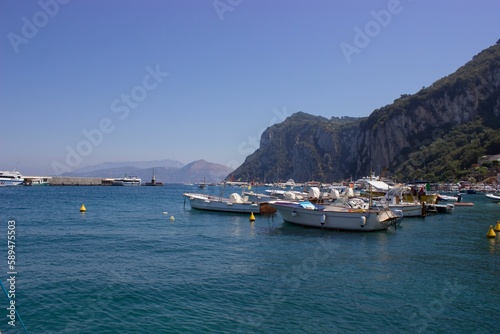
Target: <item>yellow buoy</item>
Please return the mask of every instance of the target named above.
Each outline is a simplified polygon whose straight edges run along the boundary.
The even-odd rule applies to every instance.
[[[254,212],[251,212],[249,220],[251,221],[255,221],[255,217],[253,213]]]
[[[489,229],[486,235],[488,238],[492,238],[496,236],[496,234],[494,230],[493,229],[492,225],[490,225]]]
[[[86,209],[83,203],[80,208],[80,212],[86,212]]]
[[[175,219],[173,215],[171,216],[170,217],[170,221],[174,221]]]
[[[500,232],[500,220],[498,220],[496,226],[495,224],[494,231],[496,232]]]

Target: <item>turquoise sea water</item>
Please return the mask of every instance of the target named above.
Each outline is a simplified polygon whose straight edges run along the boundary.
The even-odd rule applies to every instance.
[[[252,224],[247,215],[206,212],[191,209],[182,196],[184,190],[220,194],[218,186],[200,190],[193,186],[169,185],[162,187],[25,187],[0,189],[0,237],[2,245],[0,275],[7,290],[8,220],[15,221],[16,291],[15,299],[17,310],[30,333],[382,333],[494,333],[500,329],[500,236],[489,240],[485,236],[489,226],[500,220],[500,205],[485,200],[482,194],[464,195],[463,201],[475,201],[475,207],[456,207],[454,214],[429,216],[423,219],[405,219],[399,229],[372,233],[339,232],[304,228],[284,223],[278,215],[272,219],[258,216]],[[8,324],[8,297],[0,295],[0,332],[5,333],[25,333],[18,319],[15,328]],[[83,202],[88,210],[84,215],[78,211]],[[241,189],[225,189],[226,196]]]

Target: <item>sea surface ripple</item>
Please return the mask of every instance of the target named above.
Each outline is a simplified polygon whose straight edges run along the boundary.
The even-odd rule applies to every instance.
[[[434,215],[421,219],[404,219],[400,229],[370,233],[343,232],[304,228],[284,223],[279,215],[271,218],[258,216],[255,222],[250,222],[247,215],[198,211],[191,208],[181,194],[186,191],[228,195],[232,192],[241,192],[241,188],[208,187],[203,190],[187,185],[168,184],[163,187],[20,187],[0,189],[0,217],[4,262],[0,275],[7,290],[7,225],[9,220],[16,221],[16,308],[30,333],[392,333],[491,333],[500,329],[500,237],[486,239],[487,228],[500,220],[500,205],[486,200],[482,194],[465,195],[463,200],[476,202],[474,207],[456,207],[453,214]],[[18,320],[15,329],[8,324],[8,298],[4,295],[0,299],[2,333],[24,333]],[[87,209],[86,214],[78,211],[83,203]]]

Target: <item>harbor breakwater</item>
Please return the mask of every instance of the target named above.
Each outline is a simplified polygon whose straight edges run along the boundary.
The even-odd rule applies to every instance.
[[[50,179],[49,184],[51,186],[97,186],[112,185],[112,179],[101,178],[89,177],[61,177],[55,176]]]

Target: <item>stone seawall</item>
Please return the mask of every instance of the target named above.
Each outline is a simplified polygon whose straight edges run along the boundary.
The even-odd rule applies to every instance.
[[[51,178],[50,183],[51,186],[97,186],[106,185],[104,184],[103,183],[104,179],[102,178],[86,177],[60,177],[56,176]]]

